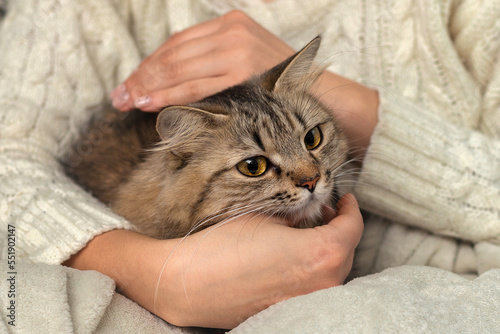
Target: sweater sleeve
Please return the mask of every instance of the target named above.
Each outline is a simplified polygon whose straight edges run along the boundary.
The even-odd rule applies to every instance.
[[[427,64],[446,72],[450,80],[448,88],[461,86],[463,93],[455,97],[456,104],[430,104],[418,99],[409,99],[395,93],[380,92],[379,123],[375,130],[363,167],[363,172],[355,193],[367,209],[388,218],[439,234],[476,242],[485,241],[500,244],[500,62],[500,27],[497,22],[500,9],[497,1],[484,1],[480,6],[477,2],[455,1],[455,5],[450,7],[448,23],[444,25],[425,26],[432,32],[427,36],[437,36],[433,47],[440,48],[436,53],[435,64]],[[441,84],[438,90],[434,82],[426,82],[421,86],[430,96],[440,89],[446,90],[448,86]],[[460,79],[474,83],[465,85]],[[465,122],[456,121],[460,118],[469,120]],[[477,86],[477,90],[469,89]]]
[[[76,185],[63,173],[59,162],[89,118],[99,110],[113,86],[137,65],[140,58],[126,27],[107,1],[74,2],[51,0],[44,1],[31,0],[10,2],[9,11],[2,24],[0,32],[0,128],[0,233],[2,258],[7,250],[5,244],[7,229],[15,231],[17,257],[32,261],[53,264],[61,263],[82,248],[93,237],[108,230],[120,228],[129,228],[129,224]]]
[[[356,193],[361,203],[371,211],[394,220],[413,226],[420,227],[432,232],[476,242],[485,241],[500,243],[500,140],[479,130],[453,125],[438,114],[402,97],[381,93],[379,116],[379,123],[374,134],[364,162],[362,175],[356,189]],[[489,127],[500,129],[500,110],[497,106],[495,119],[491,117]]]

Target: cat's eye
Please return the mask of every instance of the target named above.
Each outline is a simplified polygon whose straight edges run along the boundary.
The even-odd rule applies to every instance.
[[[319,146],[321,142],[322,138],[322,135],[320,130],[318,126],[314,127],[314,128],[307,132],[306,137],[305,135],[304,141],[305,145],[308,150],[312,150]]]
[[[237,164],[238,171],[244,175],[254,177],[262,175],[267,169],[268,162],[266,158],[261,156],[255,156],[257,157],[252,157],[244,160]]]

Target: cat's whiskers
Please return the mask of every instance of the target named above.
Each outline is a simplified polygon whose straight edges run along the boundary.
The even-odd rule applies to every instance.
[[[336,175],[339,170],[343,168],[347,165],[352,163],[356,161],[356,159],[352,159],[346,160],[342,157],[338,157],[336,163],[334,164],[331,172]]]
[[[253,206],[251,205],[257,205],[256,202],[251,202],[249,203],[245,203],[237,205],[233,205],[228,207],[221,210],[217,213],[210,215],[206,217],[202,220],[194,225],[187,234],[188,235],[202,226],[208,224],[212,221],[217,219],[224,215],[230,214],[236,211],[243,209],[247,209],[251,207]]]

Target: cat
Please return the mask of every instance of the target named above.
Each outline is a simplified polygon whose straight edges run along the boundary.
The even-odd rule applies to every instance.
[[[347,142],[333,114],[309,92],[321,71],[310,71],[321,40],[319,35],[297,53],[266,72],[187,106],[168,106],[158,114],[134,110],[128,113],[108,112],[100,119],[94,121],[66,159],[65,168],[68,175],[117,213],[127,219],[142,233],[161,239],[181,237],[226,219],[251,212],[282,216],[296,227],[316,226],[321,220],[322,205],[335,206],[339,195],[336,180],[347,158],[348,150]],[[82,153],[82,147],[87,147],[86,154]]]

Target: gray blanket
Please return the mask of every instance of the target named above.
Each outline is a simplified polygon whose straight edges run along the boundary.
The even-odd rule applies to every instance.
[[[492,269],[471,280],[441,269],[419,266],[402,266],[353,280],[346,285],[319,291],[276,304],[249,319],[236,328],[231,333],[432,333],[500,333],[500,269]],[[114,283],[110,278],[93,271],[80,271],[56,265],[33,264],[24,262],[16,263],[15,274],[10,273],[4,260],[0,277],[2,295],[0,332],[7,333],[201,333],[203,329],[179,328],[168,324],[114,291]]]

